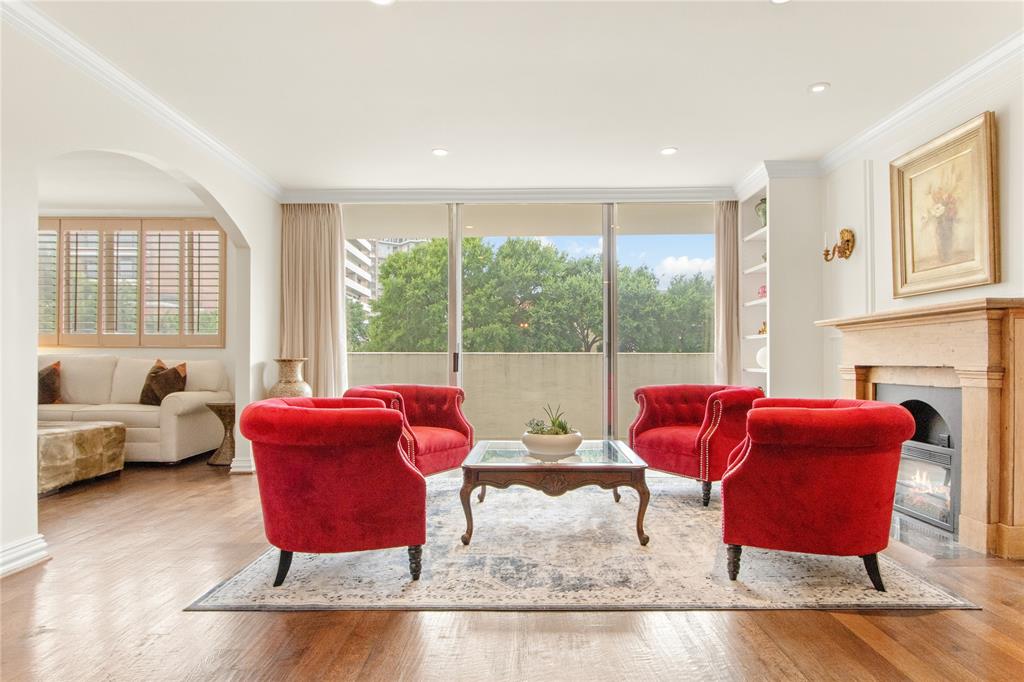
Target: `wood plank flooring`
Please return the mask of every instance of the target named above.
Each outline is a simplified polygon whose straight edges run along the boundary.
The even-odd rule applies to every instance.
[[[2,680],[546,680],[748,679],[765,680],[1024,680],[1024,563],[974,556],[936,560],[897,543],[887,553],[984,607],[981,611],[894,612],[640,612],[626,613],[402,612],[186,613],[182,608],[265,550],[255,480],[194,461],[175,467],[129,467],[120,478],[78,485],[40,501],[40,523],[54,559],[0,581],[2,620]]]

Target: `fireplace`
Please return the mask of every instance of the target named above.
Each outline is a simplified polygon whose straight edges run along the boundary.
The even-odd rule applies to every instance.
[[[875,396],[877,400],[900,404],[909,410],[915,419],[916,429],[912,438],[903,443],[894,503],[895,510],[955,534],[960,510],[961,432],[961,392],[959,388],[917,386],[894,384],[875,384]]]

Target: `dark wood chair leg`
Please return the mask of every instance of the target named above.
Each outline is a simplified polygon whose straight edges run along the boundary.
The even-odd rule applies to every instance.
[[[279,558],[278,570],[273,584],[275,587],[279,586],[283,583],[290,568],[293,556],[293,552],[289,551],[281,550]]]
[[[886,590],[880,574],[878,559],[876,554],[869,554],[861,557],[870,579],[875,589],[880,592],[885,592]]]
[[[422,545],[408,546],[409,561],[411,576],[414,581],[419,579],[421,574],[422,558]]]
[[[711,494],[712,484],[710,481],[702,481],[702,502],[705,507],[709,506],[710,498]]]
[[[730,580],[735,581],[738,577],[742,548],[740,545],[729,544],[727,547],[727,569]]]

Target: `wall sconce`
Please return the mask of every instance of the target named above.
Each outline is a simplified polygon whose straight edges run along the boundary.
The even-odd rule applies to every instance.
[[[855,236],[853,230],[849,228],[842,228],[839,232],[839,241],[830,248],[828,245],[828,237],[826,232],[825,239],[825,246],[823,254],[825,262],[830,262],[835,258],[847,259],[852,255],[855,245]]]

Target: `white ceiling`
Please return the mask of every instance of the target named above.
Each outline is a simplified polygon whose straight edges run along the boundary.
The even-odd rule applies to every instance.
[[[763,159],[815,160],[1021,28],[1022,3],[941,2],[859,3],[794,1],[778,7],[767,2],[662,3],[436,3],[401,1],[384,8],[365,1],[341,3],[232,2],[46,3],[40,9],[286,188],[486,188],[731,186]],[[830,80],[833,89],[821,97],[808,94],[808,84]],[[657,151],[666,145],[680,148],[677,156],[663,157]],[[434,146],[451,150],[445,159],[430,155]]]
[[[208,215],[208,211],[194,193],[181,183],[162,171],[144,162],[120,154],[94,151],[70,153],[48,161],[38,171],[40,212],[45,216],[71,212],[76,214],[135,215],[174,215],[179,216]]]

